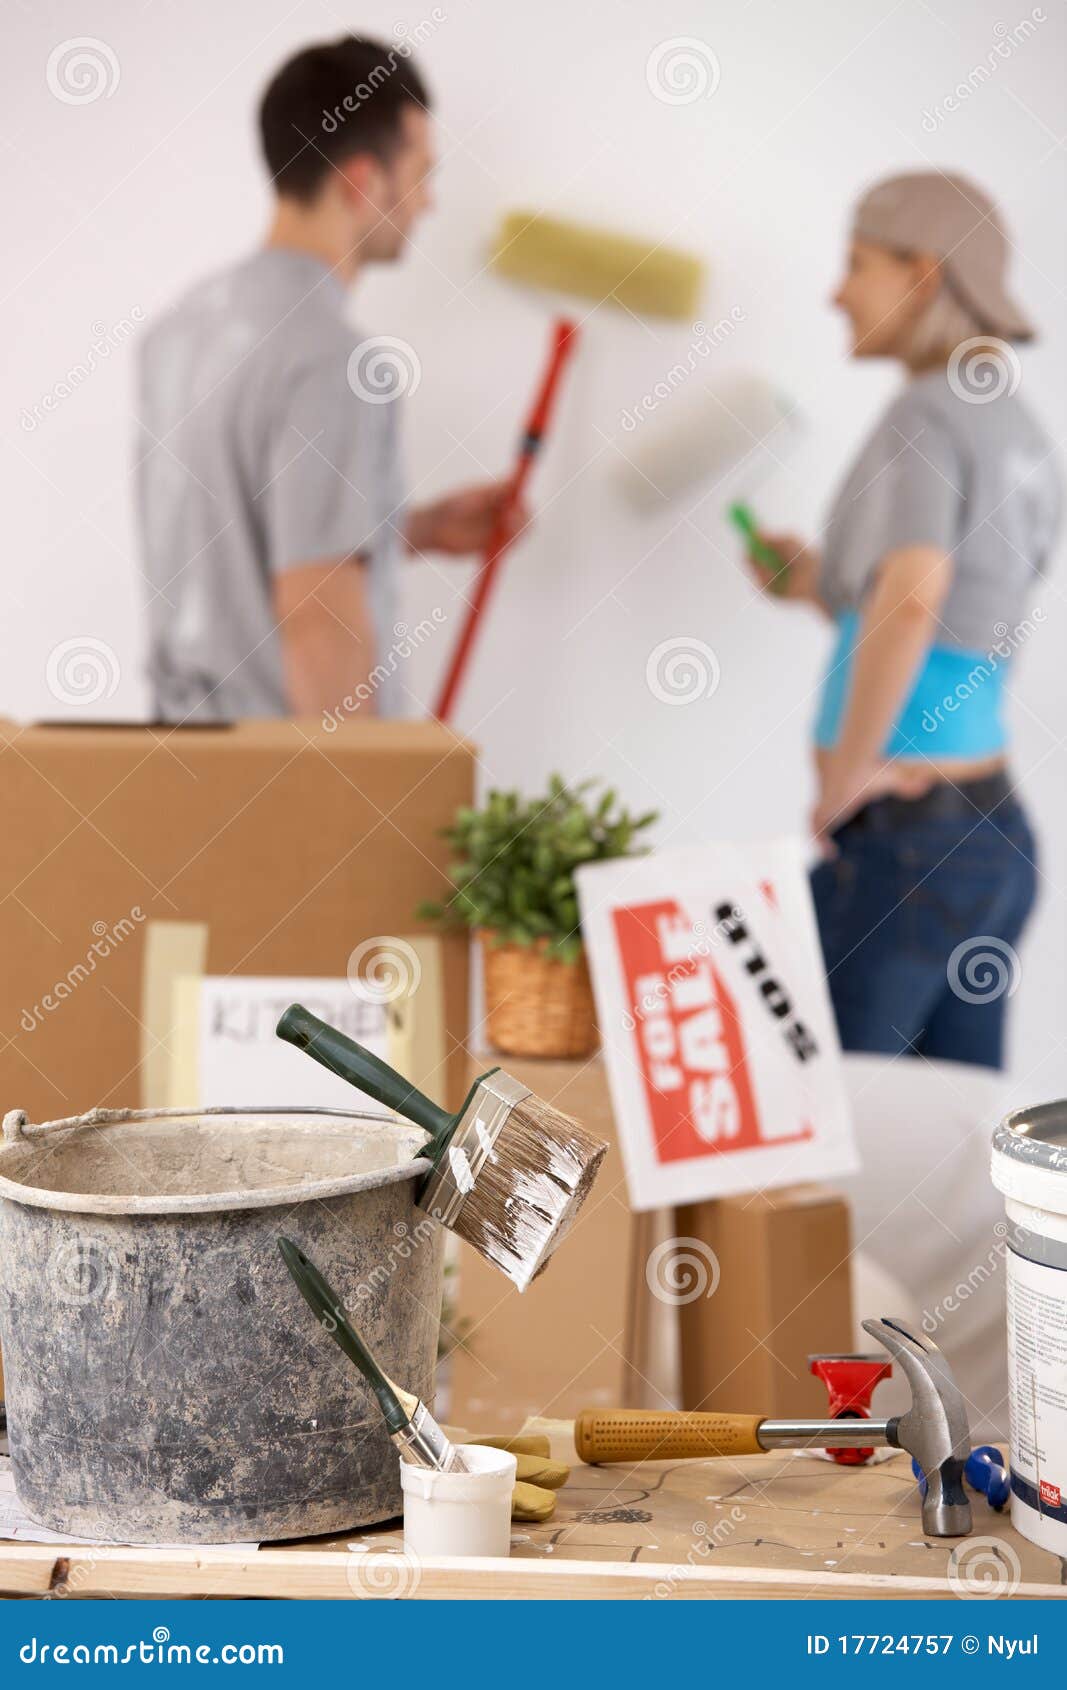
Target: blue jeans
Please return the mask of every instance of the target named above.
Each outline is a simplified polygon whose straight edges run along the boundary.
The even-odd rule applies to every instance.
[[[975,806],[964,789],[939,789],[932,805],[889,797],[871,804],[833,836],[838,855],[814,869],[812,884],[826,972],[842,1046],[847,1050],[891,1054],[908,1053],[995,1068],[1003,1067],[1006,1006],[1019,978],[1015,948],[1033,904],[1036,887],[1035,844],[1026,816],[1015,797],[1003,794],[987,809]]]

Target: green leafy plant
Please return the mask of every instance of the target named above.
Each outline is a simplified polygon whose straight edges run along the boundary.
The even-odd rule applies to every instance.
[[[548,954],[572,963],[581,955],[580,923],[573,873],[582,863],[641,854],[647,847],[637,843],[637,836],[658,818],[656,811],[635,817],[619,805],[615,791],[608,789],[595,800],[586,797],[599,783],[591,780],[569,787],[559,775],[551,776],[547,796],[525,800],[518,792],[491,791],[481,809],[462,807],[445,833],[455,855],[448,874],[456,889],[446,902],[420,905],[418,917],[454,926],[464,925],[493,932],[495,943],[531,946],[542,941]]]

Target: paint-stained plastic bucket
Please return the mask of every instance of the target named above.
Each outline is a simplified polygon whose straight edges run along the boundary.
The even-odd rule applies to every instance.
[[[34,1519],[55,1530],[124,1543],[184,1543],[270,1540],[346,1530],[400,1515],[402,1504],[396,1455],[377,1406],[354,1368],[312,1318],[276,1247],[279,1232],[289,1236],[324,1270],[348,1313],[389,1375],[432,1402],[442,1291],[443,1231],[414,1201],[429,1162],[416,1156],[426,1135],[391,1118],[340,1110],[265,1109],[105,1111],[36,1126],[15,1110],[5,1118],[0,1153],[0,1317],[11,1450],[18,1499]]]
[[[1007,1243],[1008,1367],[1012,1523],[1023,1535],[1051,1552],[1067,1557],[1067,1100],[1013,1112],[993,1133],[992,1181],[1004,1197],[1008,1222]]]
[[[438,1557],[507,1557],[510,1552],[512,1496],[517,1470],[516,1456],[495,1448],[460,1444],[466,1470],[461,1472],[439,1472],[401,1463],[400,1474],[404,1497],[404,1548],[419,1560]]]

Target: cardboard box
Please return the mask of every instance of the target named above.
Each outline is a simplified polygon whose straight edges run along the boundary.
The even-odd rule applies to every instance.
[[[0,945],[5,961],[0,990],[0,1104],[44,1121],[89,1109],[161,1101],[156,1076],[167,1054],[168,970],[223,974],[344,976],[353,946],[378,934],[412,934],[418,901],[442,895],[448,851],[440,832],[474,793],[474,749],[437,723],[350,722],[327,734],[318,722],[276,721],[173,729],[144,726],[0,726]],[[441,945],[447,1064],[440,1091],[458,1106],[465,1084],[469,944],[464,934]]]
[[[452,1356],[448,1419],[471,1430],[515,1431],[529,1414],[568,1418],[587,1406],[626,1406],[636,1401],[636,1380],[626,1358],[634,1351],[632,1287],[635,1273],[635,1217],[630,1214],[603,1064],[599,1057],[584,1063],[529,1060],[508,1056],[482,1059],[470,1067],[471,1081],[494,1060],[553,1106],[572,1115],[611,1146],[589,1197],[544,1273],[522,1294],[471,1249],[461,1249],[454,1329],[461,1339]]]
[[[683,1302],[678,1310],[683,1408],[751,1412],[769,1416],[818,1416],[827,1413],[826,1388],[808,1372],[809,1355],[853,1350],[850,1267],[850,1216],[846,1199],[821,1185],[805,1185],[702,1203],[676,1209],[678,1238],[697,1241],[697,1253],[712,1251],[717,1264],[717,1281],[710,1292]]]

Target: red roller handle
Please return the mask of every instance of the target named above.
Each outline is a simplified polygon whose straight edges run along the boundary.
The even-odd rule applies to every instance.
[[[468,667],[475,639],[501,562],[516,536],[508,537],[508,519],[520,499],[548,427],[553,405],[565,364],[576,346],[577,326],[564,318],[555,323],[549,355],[525,428],[504,504],[496,527],[487,545],[462,626],[433,713],[441,722],[449,719]]]

